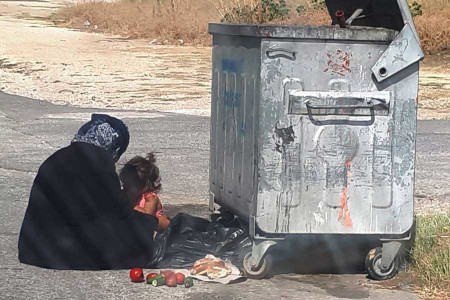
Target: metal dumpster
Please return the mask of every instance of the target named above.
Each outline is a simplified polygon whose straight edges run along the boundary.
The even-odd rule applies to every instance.
[[[409,240],[413,221],[413,201],[419,61],[424,57],[406,0],[388,1],[394,11],[389,17],[393,22],[385,28],[370,27],[370,20],[364,22],[367,7],[361,6],[364,1],[327,1],[329,11],[336,23],[335,11],[342,8],[347,20],[344,28],[337,26],[295,26],[220,24],[209,24],[209,31],[213,36],[213,61],[210,176],[210,210],[217,206],[249,223],[250,236],[254,239],[252,252],[244,256],[244,268],[250,277],[259,278],[266,276],[270,268],[269,248],[291,235],[367,235],[377,240],[381,247],[370,250],[366,258],[366,268],[373,279],[385,279],[393,277],[398,269],[398,255],[404,243]],[[366,5],[376,5],[378,1],[367,1]],[[365,26],[356,26],[357,21]]]

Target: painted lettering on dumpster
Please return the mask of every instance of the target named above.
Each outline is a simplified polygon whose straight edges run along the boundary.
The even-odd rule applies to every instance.
[[[237,92],[233,91],[225,91],[224,96],[224,100],[225,106],[231,107],[235,108],[240,106],[241,98],[241,94]]]
[[[244,59],[237,59],[239,60],[233,59],[222,59],[221,62],[222,72],[234,73],[237,74],[242,73],[242,68],[244,61]]]

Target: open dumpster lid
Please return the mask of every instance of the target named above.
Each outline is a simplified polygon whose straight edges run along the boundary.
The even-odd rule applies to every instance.
[[[339,24],[340,27],[346,27],[346,24],[356,25],[368,27],[378,27],[400,31],[386,50],[372,68],[373,74],[379,83],[391,77],[416,62],[420,61],[424,56],[410,10],[407,0],[324,0],[334,24]],[[401,61],[397,63],[399,57]],[[339,21],[337,15],[340,15]]]
[[[404,26],[404,21],[397,1],[393,0],[325,0],[329,13],[332,19],[332,24],[338,24],[336,14],[337,11],[342,10],[346,19],[349,19],[354,12],[358,9],[363,9],[362,13],[352,22],[352,25],[374,27],[380,27],[400,31]]]

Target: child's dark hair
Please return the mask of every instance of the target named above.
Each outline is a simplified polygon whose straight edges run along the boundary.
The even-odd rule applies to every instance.
[[[143,193],[148,193],[152,192],[157,193],[161,192],[161,187],[159,169],[156,165],[156,156],[152,153],[148,153],[146,158],[139,156],[135,156],[124,165],[120,172],[120,178],[122,182],[124,190],[132,197],[134,201],[138,201]]]

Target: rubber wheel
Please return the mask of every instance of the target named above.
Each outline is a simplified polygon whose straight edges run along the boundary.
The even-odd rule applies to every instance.
[[[244,256],[242,266],[243,264],[244,271],[247,277],[253,279],[263,279],[269,277],[272,268],[273,262],[271,255],[267,254],[263,257],[258,267],[252,267],[251,258],[252,253],[250,252]]]
[[[397,275],[399,271],[400,264],[398,258],[395,258],[392,264],[387,269],[383,269],[381,265],[382,259],[382,247],[378,247],[371,250],[367,255],[365,261],[365,267],[368,273],[369,277],[375,280],[386,280],[391,279]]]

